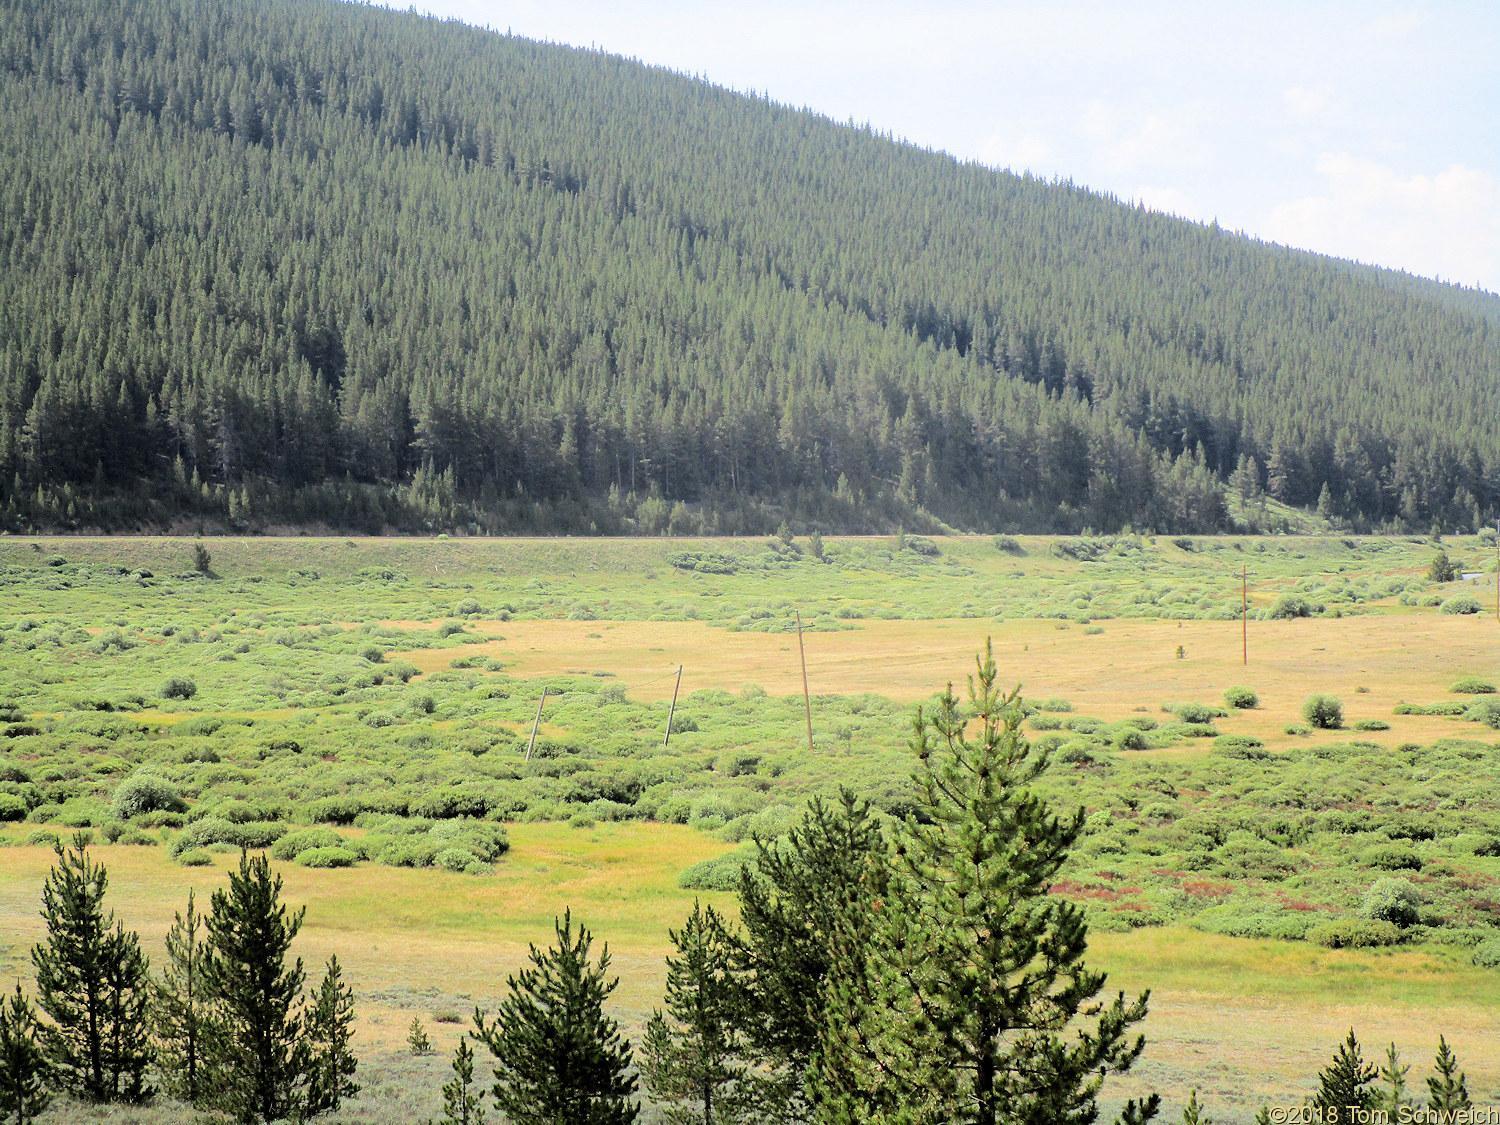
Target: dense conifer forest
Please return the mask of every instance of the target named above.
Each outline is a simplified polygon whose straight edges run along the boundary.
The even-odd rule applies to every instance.
[[[542,44],[419,16],[324,0],[0,0],[0,520],[7,528],[266,528],[319,524],[366,530],[762,533],[785,519],[798,529],[1217,530],[1266,494],[1355,528],[1470,529],[1500,512],[1500,298],[1272,246],[1057,184],[965,164],[878,133],[605,54]]]

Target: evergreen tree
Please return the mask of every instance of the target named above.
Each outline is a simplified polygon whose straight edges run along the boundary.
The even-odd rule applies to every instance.
[[[31,1006],[24,996],[19,981],[13,995],[0,1004],[0,1122],[4,1125],[28,1125],[49,1105],[51,1096],[47,1088],[50,1068],[40,1041],[40,1030]]]
[[[272,875],[267,858],[242,852],[238,872],[230,872],[229,887],[215,891],[207,921],[208,938],[202,977],[214,1000],[215,1015],[204,1058],[204,1103],[247,1125],[294,1117],[306,1108],[311,1055],[304,1032],[303,995],[304,970],[300,957],[288,966],[287,956],[306,910],[290,914],[280,900],[282,879]]]
[[[873,922],[872,904],[884,895],[889,875],[884,839],[868,805],[845,788],[835,806],[814,798],[800,822],[783,839],[770,843],[758,840],[756,862],[743,869],[739,891],[744,937],[736,960],[749,997],[743,1013],[747,1037],[768,1079],[762,1091],[766,1100],[784,1120],[804,1121],[810,1112],[804,1094],[807,1075],[823,1035],[828,985],[833,976],[854,977],[861,972]]]
[[[647,1086],[656,1101],[665,1105],[664,1114],[673,1125],[718,1125],[742,1120],[754,1097],[751,1075],[744,1061],[746,1046],[742,1030],[745,991],[733,968],[734,941],[717,912],[696,902],[684,928],[668,932],[679,956],[667,958],[666,1014],[657,1009],[647,1026],[641,1070]]]
[[[1213,1125],[1213,1119],[1207,1115],[1203,1106],[1198,1099],[1198,1092],[1196,1088],[1191,1091],[1189,1101],[1183,1110],[1183,1125]]]
[[[313,999],[307,1021],[307,1038],[312,1060],[306,1111],[312,1115],[339,1109],[344,1098],[355,1096],[361,1087],[352,1080],[357,1068],[357,1060],[350,1047],[353,1032],[354,1002],[352,991],[342,980],[341,971],[336,955],[329,960],[325,975]]]
[[[474,1056],[468,1038],[460,1039],[452,1064],[453,1076],[442,1088],[444,1103],[444,1116],[440,1125],[484,1125],[485,1117],[481,1094],[472,1089],[474,1078],[473,1069]]]
[[[871,905],[875,918],[866,973],[836,980],[825,1019],[823,1050],[811,1078],[819,1121],[922,1122],[1087,1124],[1097,1117],[1097,1095],[1107,1074],[1129,1071],[1145,1045],[1127,1032],[1145,1017],[1147,996],[1096,1001],[1106,978],[1083,964],[1087,936],[1083,910],[1047,891],[1083,826],[1083,810],[1060,820],[1030,788],[1049,763],[1018,733],[1023,717],[1017,692],[1003,693],[989,644],[969,685],[973,711],[963,709],[949,687],[931,715],[917,709],[912,746],[921,764],[919,810],[897,831],[889,893]],[[1125,1107],[1123,1120],[1148,1120],[1160,1102],[1154,1095]],[[980,729],[972,740],[965,729],[977,717]]]
[[[607,979],[609,956],[607,944],[595,964],[590,958],[592,934],[580,924],[575,935],[569,911],[555,926],[557,943],[544,952],[530,946],[531,967],[507,978],[509,995],[488,1024],[482,1011],[475,1010],[475,1036],[485,1043],[497,1063],[493,1091],[497,1108],[515,1125],[551,1125],[565,1121],[573,1125],[631,1125],[640,1108],[630,1100],[637,1083],[629,1073],[633,1055],[615,1020],[605,1015],[602,1006],[619,982]]]
[[[1440,1035],[1440,1042],[1434,1065],[1435,1074],[1427,1078],[1428,1107],[1439,1114],[1449,1114],[1472,1107],[1466,1084],[1466,1077],[1458,1068],[1457,1059],[1444,1038]]]
[[[1380,1068],[1377,1078],[1385,1085],[1378,1093],[1379,1107],[1388,1114],[1391,1121],[1396,1121],[1400,1112],[1414,1104],[1412,1099],[1406,1094],[1406,1076],[1410,1069],[1409,1064],[1402,1064],[1396,1045],[1392,1041],[1387,1048],[1385,1063]]]
[[[1312,1106],[1323,1115],[1317,1119],[1326,1123],[1339,1123],[1357,1121],[1360,1112],[1377,1108],[1380,1093],[1370,1087],[1379,1073],[1374,1065],[1365,1063],[1361,1056],[1359,1045],[1351,1028],[1345,1041],[1339,1046],[1331,1063],[1319,1076],[1320,1087],[1312,1102]]]
[[[152,1013],[153,1033],[157,1061],[166,1091],[174,1097],[195,1105],[202,1095],[203,1057],[211,1019],[210,999],[203,976],[205,952],[203,916],[196,911],[194,895],[190,890],[186,914],[178,912],[166,936],[167,961],[161,979],[155,983]]]
[[[414,1056],[424,1056],[432,1053],[432,1045],[419,1017],[414,1016],[409,1027],[407,1041],[409,1049]]]
[[[46,926],[46,939],[31,950],[37,984],[37,1005],[52,1021],[43,1027],[44,1041],[60,1085],[90,1100],[141,1102],[153,1092],[144,1079],[151,1060],[148,1011],[150,988],[147,959],[141,951],[138,934],[126,931],[102,905],[108,883],[106,869],[88,857],[86,834],[78,833],[70,850],[56,845],[57,860],[44,887],[42,916]]]

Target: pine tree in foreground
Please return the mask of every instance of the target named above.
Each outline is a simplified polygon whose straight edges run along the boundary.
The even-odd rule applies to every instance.
[[[102,905],[108,882],[106,870],[87,855],[87,838],[80,832],[68,851],[56,845],[57,860],[44,886],[42,916],[46,925],[46,939],[31,950],[37,985],[37,1005],[51,1020],[41,1031],[59,1085],[89,1100],[139,1102],[153,1093],[144,1080],[151,1058],[148,1012],[150,985],[147,962],[136,933],[125,930]]]
[[[13,995],[0,1004],[0,1122],[4,1125],[29,1125],[51,1103],[47,1085],[50,1069],[40,1041],[38,1022],[18,982]]]
[[[467,1039],[460,1039],[452,1064],[453,1076],[441,1089],[444,1100],[444,1116],[440,1125],[484,1125],[485,1119],[481,1094],[473,1089],[474,1073],[474,1055]]]
[[[1207,1115],[1204,1105],[1198,1101],[1198,1092],[1196,1088],[1191,1091],[1189,1101],[1183,1110],[1183,1125],[1213,1125],[1213,1119]]]
[[[911,815],[895,834],[889,892],[870,906],[874,917],[867,972],[832,981],[822,1051],[810,1079],[818,1122],[839,1125],[852,1121],[909,1125],[1086,1124],[1097,1119],[1097,1096],[1107,1074],[1128,1072],[1144,1048],[1144,1039],[1127,1033],[1146,1016],[1146,998],[1097,1000],[1106,978],[1084,965],[1087,933],[1082,909],[1047,892],[1084,824],[1082,809],[1060,820],[1030,788],[1048,764],[1018,733],[1023,716],[1017,693],[997,689],[998,673],[988,644],[970,684],[972,711],[961,707],[949,688],[931,715],[918,708],[912,744],[920,762],[918,803],[926,824]],[[1154,1116],[1160,1100],[1127,1103],[1121,1120],[1141,1122]],[[966,732],[977,717],[976,738]]]
[[[822,1040],[829,980],[854,977],[862,972],[874,919],[873,904],[885,895],[889,873],[884,837],[869,805],[845,788],[836,805],[815,798],[787,837],[769,843],[758,841],[756,862],[744,867],[739,890],[742,933],[736,968],[749,995],[741,1018],[761,1075],[761,1099],[772,1119],[802,1123],[812,1114],[805,1093],[807,1075]]]
[[[1311,1104],[1320,1115],[1316,1119],[1328,1125],[1356,1121],[1362,1112],[1378,1108],[1379,1093],[1370,1087],[1377,1077],[1377,1068],[1362,1059],[1358,1042],[1351,1027],[1345,1041],[1339,1046],[1331,1063],[1319,1076],[1320,1087]]]
[[[606,979],[610,956],[606,944],[595,964],[590,958],[592,934],[580,924],[575,934],[569,913],[555,925],[557,942],[544,952],[530,946],[531,967],[507,978],[510,994],[500,1006],[494,1021],[486,1022],[483,1011],[475,1009],[475,1037],[483,1041],[496,1060],[494,1094],[497,1109],[514,1125],[630,1125],[639,1113],[639,1105],[630,1100],[637,1083],[631,1075],[632,1053],[615,1020],[605,1015],[602,1006],[619,981]]]
[[[1386,1113],[1391,1121],[1397,1120],[1402,1110],[1410,1108],[1414,1103],[1406,1092],[1406,1078],[1411,1066],[1402,1063],[1396,1045],[1392,1041],[1387,1048],[1385,1063],[1379,1068],[1377,1077],[1383,1085],[1377,1094],[1379,1108]]]
[[[186,914],[179,912],[165,938],[167,961],[162,977],[155,985],[152,1010],[154,1039],[158,1064],[166,1091],[174,1097],[195,1105],[202,1095],[203,1056],[210,1023],[209,997],[204,979],[205,937],[204,915],[196,911],[194,895],[190,890]]]
[[[314,997],[307,1020],[307,1037],[311,1058],[307,1111],[309,1115],[338,1110],[344,1098],[355,1096],[361,1087],[352,1080],[357,1068],[357,1060],[350,1047],[354,1014],[353,992],[343,979],[336,955],[330,958],[325,975]]]
[[[1439,1114],[1450,1114],[1473,1107],[1467,1090],[1466,1077],[1458,1068],[1457,1059],[1443,1036],[1440,1036],[1439,1048],[1435,1060],[1435,1074],[1426,1080],[1429,1096],[1428,1107]],[[1445,1116],[1442,1120],[1452,1120]]]
[[[743,1120],[755,1099],[754,1081],[744,1060],[746,1046],[740,1029],[746,994],[733,969],[734,940],[717,912],[697,902],[683,929],[668,931],[679,955],[667,958],[666,1014],[657,1009],[647,1026],[641,1070],[647,1086],[670,1125],[719,1125]]]
[[[214,998],[215,1016],[206,1054],[204,1103],[241,1123],[270,1122],[297,1117],[305,1108],[311,1061],[303,1024],[303,966],[299,957],[288,967],[288,950],[302,923],[304,909],[289,915],[280,898],[282,879],[272,876],[267,857],[242,852],[238,872],[230,872],[229,886],[214,893],[207,922],[208,938],[203,979]]]

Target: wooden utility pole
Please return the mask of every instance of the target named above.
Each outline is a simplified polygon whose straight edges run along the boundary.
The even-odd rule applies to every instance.
[[[810,753],[813,748],[809,690],[805,658],[805,648],[803,643],[802,628],[799,611],[795,611],[803,682],[807,738]]]
[[[544,687],[538,706],[525,757],[525,761],[529,762],[535,745],[544,703],[548,693]]]
[[[1248,664],[1248,593],[1247,566],[1242,566],[1242,662],[1246,667]]]
[[[668,746],[675,712],[675,706],[678,696],[683,668],[680,664],[676,676],[676,681],[674,688],[663,745],[664,749]]]

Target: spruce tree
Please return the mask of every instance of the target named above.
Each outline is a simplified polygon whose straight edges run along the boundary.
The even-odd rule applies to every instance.
[[[441,1089],[444,1100],[444,1117],[439,1125],[484,1125],[485,1117],[481,1095],[472,1089],[474,1078],[473,1069],[474,1055],[467,1039],[460,1039],[452,1064],[453,1076]]]
[[[211,1020],[210,998],[204,978],[205,931],[203,915],[196,911],[194,895],[190,890],[186,913],[178,912],[165,940],[167,960],[162,977],[155,985],[153,1003],[153,1036],[158,1064],[166,1092],[183,1101],[196,1105],[201,1096],[205,1043]]]
[[[717,912],[697,902],[683,929],[668,931],[679,955],[667,958],[666,1014],[657,1009],[647,1026],[641,1070],[647,1086],[671,1125],[713,1125],[741,1120],[746,1107],[755,1101],[754,1082],[744,1060],[746,1045],[741,1026],[746,993],[733,968],[734,940]]]
[[[339,1109],[344,1098],[355,1096],[361,1087],[352,1080],[357,1068],[357,1060],[350,1047],[353,1032],[354,1004],[352,990],[342,979],[340,968],[336,955],[329,960],[325,975],[313,999],[307,1021],[307,1035],[311,1064],[307,1112],[312,1115]]]
[[[52,1021],[43,1027],[44,1041],[59,1084],[85,1098],[100,1101],[141,1101],[152,1094],[144,1079],[151,1060],[148,1011],[150,991],[148,963],[135,932],[125,930],[102,905],[108,883],[106,870],[87,855],[87,837],[79,832],[69,850],[56,845],[57,860],[44,887],[42,915],[46,925],[46,939],[31,950],[37,984],[37,1005]]]
[[[300,958],[287,965],[288,950],[302,923],[304,909],[290,914],[280,900],[282,879],[272,876],[267,857],[242,852],[238,872],[231,872],[229,886],[214,893],[207,922],[208,940],[203,966],[204,981],[214,1000],[215,1015],[205,1057],[204,1103],[242,1123],[271,1122],[295,1116],[305,1110],[311,1060],[303,1024],[303,966]]]
[[[1331,1063],[1319,1076],[1320,1088],[1311,1105],[1323,1115],[1316,1119],[1326,1123],[1341,1123],[1356,1120],[1360,1112],[1377,1108],[1379,1093],[1370,1087],[1377,1077],[1377,1068],[1362,1059],[1358,1042],[1351,1028],[1345,1041],[1339,1046]]]
[[[825,1021],[824,1048],[811,1076],[818,1120],[989,1125],[1014,1122],[1084,1125],[1098,1117],[1097,1096],[1107,1074],[1129,1071],[1145,1044],[1127,1033],[1145,1017],[1147,998],[1098,1000],[1106,978],[1083,963],[1087,934],[1083,910],[1047,891],[1083,826],[1083,809],[1061,819],[1030,788],[1049,764],[1018,732],[1023,716],[1017,692],[1003,693],[989,644],[970,683],[971,709],[962,708],[949,687],[931,714],[917,709],[912,746],[919,760],[920,818],[911,814],[895,835],[889,893],[870,906],[875,918],[866,972],[834,982]],[[1160,1101],[1127,1102],[1123,1119],[1140,1122],[1154,1116]],[[965,732],[978,719],[976,738]]]
[[[595,964],[590,957],[592,934],[581,924],[574,935],[570,912],[555,924],[556,943],[544,952],[531,945],[529,956],[533,966],[507,978],[509,993],[493,1021],[486,1022],[483,1011],[475,1009],[475,1036],[484,1042],[497,1062],[493,1092],[497,1108],[515,1125],[631,1125],[640,1111],[630,1099],[637,1082],[630,1074],[632,1053],[615,1020],[604,1014],[603,1004],[619,983],[608,979],[609,956],[607,944]]]
[[[1447,1043],[1445,1037],[1441,1036],[1435,1062],[1435,1074],[1427,1078],[1426,1083],[1429,1092],[1428,1107],[1441,1115],[1471,1108],[1472,1104],[1467,1090],[1466,1077],[1459,1069],[1456,1057]]]
[[[13,995],[0,1004],[0,1122],[4,1125],[28,1125],[50,1104],[51,1096],[47,1088],[50,1068],[40,1040],[40,1030],[34,1013],[18,982]]]

